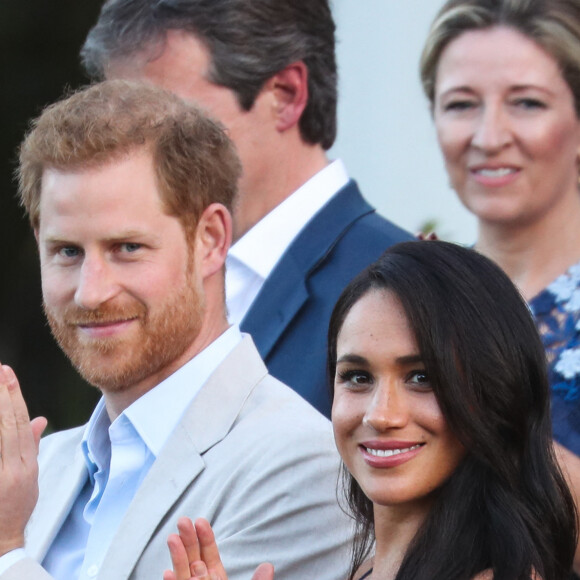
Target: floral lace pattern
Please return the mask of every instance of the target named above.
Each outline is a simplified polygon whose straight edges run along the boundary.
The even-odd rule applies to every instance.
[[[560,276],[530,302],[530,307],[534,316],[546,350],[549,376],[552,392],[552,411],[554,435],[555,439],[580,456],[580,262],[570,268],[566,273]]]

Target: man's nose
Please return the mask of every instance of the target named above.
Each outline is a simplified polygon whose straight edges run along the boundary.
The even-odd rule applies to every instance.
[[[84,309],[91,310],[95,309],[115,296],[118,291],[118,285],[116,282],[110,265],[108,265],[104,257],[96,255],[85,255],[83,262],[80,268],[78,282],[74,297],[76,305]]]

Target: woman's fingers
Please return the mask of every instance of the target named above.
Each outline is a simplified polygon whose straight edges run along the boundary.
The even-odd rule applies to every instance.
[[[164,580],[189,580],[191,576],[190,571],[190,564],[184,544],[180,536],[176,534],[170,534],[167,541],[168,546],[173,567],[173,571],[168,574],[168,570],[164,575]]]
[[[171,557],[173,568],[173,572],[167,571],[164,575],[164,580],[212,580],[207,564],[201,558],[200,545],[195,527],[190,519],[186,517],[182,517],[178,521],[177,525],[179,534],[171,534],[167,541]],[[221,564],[218,553],[218,558],[217,562]],[[227,580],[227,578],[220,578],[220,580]]]
[[[274,580],[274,566],[270,563],[261,563],[257,568],[252,577],[252,580]]]
[[[210,573],[206,565],[203,561],[199,560],[198,561],[192,562],[190,566],[191,573],[192,575],[192,579],[197,580],[214,580],[215,576],[214,575],[210,576]]]
[[[227,580],[227,575],[223,566],[218,548],[212,528],[208,521],[202,518],[198,518],[195,522],[195,527],[196,533],[199,543],[201,554],[201,558],[209,569],[215,571],[223,580]]]
[[[162,580],[228,580],[226,571],[222,563],[219,551],[212,528],[208,521],[200,517],[193,524],[190,518],[183,517],[178,520],[177,526],[180,535],[172,534],[167,538],[173,567],[173,571],[166,571]],[[251,580],[274,580],[274,567],[267,562],[258,566]]]
[[[187,557],[189,564],[202,559],[199,542],[196,530],[190,518],[186,517],[180,517],[177,523],[180,538],[186,551]]]

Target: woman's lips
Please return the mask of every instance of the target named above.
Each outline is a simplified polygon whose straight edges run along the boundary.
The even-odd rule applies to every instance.
[[[400,465],[414,458],[422,449],[425,444],[420,442],[400,441],[371,441],[361,443],[359,446],[365,462],[373,467],[382,468],[388,468]]]
[[[489,187],[500,187],[512,183],[518,176],[521,171],[518,167],[507,166],[496,166],[492,167],[488,166],[476,166],[470,168],[470,172],[474,180],[480,184]]]

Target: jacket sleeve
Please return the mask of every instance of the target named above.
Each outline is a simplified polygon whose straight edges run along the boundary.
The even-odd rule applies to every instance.
[[[54,580],[41,566],[38,562],[30,558],[24,558],[16,563],[7,570],[4,574],[0,575],[0,580]]]

